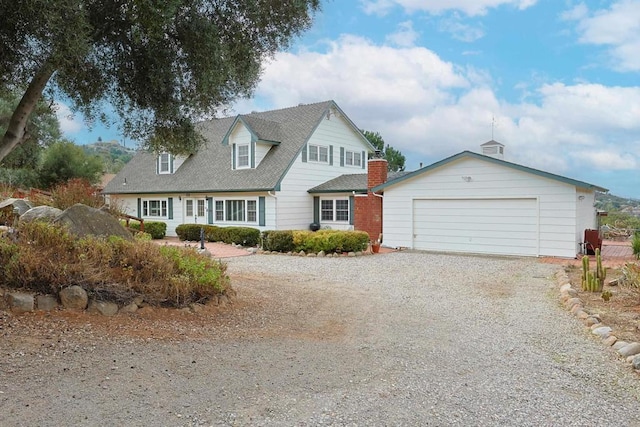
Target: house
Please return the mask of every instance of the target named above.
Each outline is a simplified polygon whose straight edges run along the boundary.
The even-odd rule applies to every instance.
[[[381,217],[385,245],[432,251],[527,256],[549,256],[573,258],[582,251],[585,229],[597,228],[595,193],[608,191],[598,186],[505,161],[503,145],[495,141],[490,141],[481,146],[483,154],[465,151],[410,173],[391,179],[378,179],[371,183],[369,194],[383,197]]]
[[[263,230],[286,229],[308,229],[313,222],[324,228],[367,231],[373,241],[382,235],[386,246],[432,251],[524,256],[552,256],[574,258],[583,248],[584,230],[596,228],[595,192],[607,189],[503,160],[506,146],[493,140],[481,145],[482,154],[465,151],[412,172],[387,173],[387,161],[376,157],[366,160],[375,150],[354,124],[333,101],[317,103],[208,121],[201,124],[201,130],[207,141],[206,145],[190,156],[174,156],[169,153],[140,152],[104,187],[112,202],[131,215],[167,223],[167,235],[174,235],[177,225],[188,223],[214,224],[221,226],[248,226]]]
[[[262,230],[285,229],[308,229],[312,222],[335,229],[354,229],[354,192],[313,194],[307,191],[340,176],[357,173],[367,174],[367,156],[375,150],[360,131],[334,101],[327,101],[277,110],[240,115],[233,117],[209,120],[200,124],[200,129],[207,142],[198,152],[188,156],[175,156],[170,153],[139,152],[105,187],[103,192],[109,196],[110,201],[129,214],[153,221],[164,221],[167,225],[167,235],[176,236],[175,227],[185,223],[212,224],[223,226],[249,226]]]

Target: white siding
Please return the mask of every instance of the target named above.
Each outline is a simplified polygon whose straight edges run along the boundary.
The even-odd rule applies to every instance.
[[[328,146],[333,146],[333,165],[309,162],[302,162],[302,154],[298,155],[286,176],[281,183],[281,190],[278,194],[278,208],[277,229],[308,229],[309,225],[313,220],[313,195],[309,194],[308,190],[329,180],[344,174],[363,173],[367,172],[365,160],[365,168],[340,167],[340,148],[360,152],[368,148],[347,122],[340,117],[332,115],[330,120],[323,119],[307,143]]]
[[[178,170],[181,165],[185,162],[188,157],[183,155],[178,155],[180,156],[175,156],[174,159],[173,167],[174,173]]]
[[[255,149],[255,167],[257,167],[267,154],[271,148],[273,146],[270,144],[266,144],[257,142],[254,147]]]
[[[384,236],[385,244],[394,247],[413,247],[412,228],[412,200],[421,198],[428,199],[447,198],[451,199],[508,198],[534,198],[538,200],[539,218],[539,255],[548,256],[575,257],[576,251],[576,190],[574,186],[508,167],[472,158],[463,158],[385,189],[383,206]],[[462,177],[471,177],[470,181],[465,181]]]
[[[575,232],[576,234],[576,242],[582,243],[584,239],[584,229],[596,229],[597,225],[596,210],[594,206],[595,202],[595,191],[578,190],[577,194],[577,201],[576,205],[577,213],[577,224]],[[580,244],[577,249],[581,249]]]
[[[112,206],[117,206],[124,210],[128,215],[139,216],[137,205],[138,198],[160,200],[173,197],[173,219],[163,218],[143,218],[147,221],[159,221],[167,223],[167,236],[176,236],[175,230],[178,225],[186,223],[192,224],[194,221],[193,217],[185,218],[186,208],[185,203],[187,198],[196,199],[205,199],[209,197],[227,199],[256,199],[259,197],[265,197],[265,226],[260,226],[256,223],[213,222],[216,226],[239,226],[256,228],[262,231],[275,228],[277,199],[265,193],[216,193],[212,194],[191,194],[189,197],[184,194],[165,194],[118,196],[110,195]],[[204,219],[201,223],[206,224],[208,216],[208,207],[205,203],[205,215]]]

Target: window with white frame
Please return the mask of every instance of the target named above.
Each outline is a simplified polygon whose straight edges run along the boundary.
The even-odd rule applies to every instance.
[[[326,146],[324,146],[309,144],[308,149],[308,160],[312,162],[325,163],[329,163],[329,148]]]
[[[345,150],[345,164],[348,166],[354,166],[361,167],[362,165],[362,159],[361,152],[356,152],[347,150],[346,152]]]
[[[167,200],[166,199],[162,200],[142,200],[142,216],[145,217],[167,218]]]
[[[167,153],[161,153],[158,157],[158,173],[161,174],[168,174],[172,173],[171,168],[172,158],[171,154]]]
[[[250,148],[249,144],[244,144],[238,145],[236,147],[237,154],[236,165],[237,168],[248,168],[250,165]]]
[[[215,200],[215,222],[244,222],[253,223],[258,222],[258,217],[257,200],[253,199],[246,200],[236,199]]]
[[[224,221],[224,201],[222,200],[216,200],[215,205],[215,221],[219,222]]]
[[[349,222],[349,199],[321,199],[321,221],[332,222]]]

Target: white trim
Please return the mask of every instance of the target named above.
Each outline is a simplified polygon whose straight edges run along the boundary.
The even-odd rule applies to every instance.
[[[168,219],[168,198],[141,198],[141,217],[147,219]],[[149,206],[149,202],[159,202],[160,204],[159,208],[160,212],[160,215],[150,215],[151,207]],[[164,209],[165,215],[162,214]]]
[[[321,223],[349,224],[351,219],[349,216],[350,212],[349,199],[348,197],[320,197],[320,210],[319,214]],[[346,210],[347,214],[347,220],[336,220],[338,211],[337,206],[337,201],[347,201],[347,206]],[[323,210],[322,205],[324,201],[332,201],[332,219],[323,219]]]
[[[251,144],[247,143],[245,144],[236,144],[236,169],[247,169],[251,168]],[[240,162],[241,155],[240,154],[240,149],[246,147],[247,149],[246,157],[247,161],[246,165],[241,165]]]
[[[214,210],[213,215],[214,223],[222,223],[230,225],[233,224],[249,224],[254,225],[259,223],[259,198],[255,197],[241,198],[243,197],[220,198],[213,197],[213,208]],[[232,220],[227,220],[227,201],[240,201],[244,202],[243,207],[243,211],[244,221]],[[255,204],[255,220],[251,221],[248,220],[249,213],[248,206],[248,202],[254,202]],[[218,211],[217,206],[218,201],[223,203],[222,210],[223,220],[218,219],[217,215]]]
[[[358,152],[350,150],[345,150],[345,158],[344,162],[345,166],[350,167],[361,169],[363,160],[362,157],[362,152]],[[351,154],[351,162],[350,164],[348,160],[349,158],[349,154]],[[356,158],[359,159],[358,163],[356,164],[355,162]]]
[[[169,152],[163,152],[158,155],[157,161],[158,165],[158,174],[171,174],[174,172],[171,170],[172,156]],[[163,164],[165,164],[162,159],[164,155],[165,157],[166,155],[166,170],[163,170]]]

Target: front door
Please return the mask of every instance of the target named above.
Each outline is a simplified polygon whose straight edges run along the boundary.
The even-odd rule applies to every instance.
[[[185,220],[189,222],[192,221],[197,224],[199,223],[206,224],[206,208],[205,210],[206,203],[206,199],[194,198],[190,198],[185,200],[185,206],[186,210],[185,215]]]

